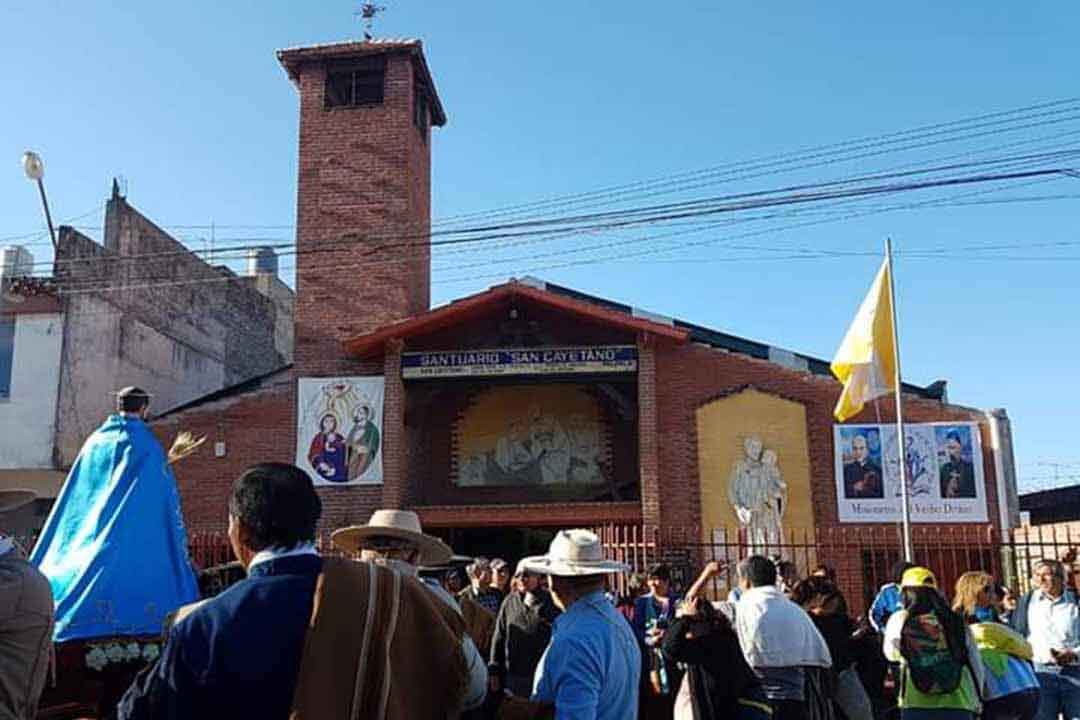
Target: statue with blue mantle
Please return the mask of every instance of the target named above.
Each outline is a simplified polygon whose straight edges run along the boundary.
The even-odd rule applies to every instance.
[[[158,656],[165,617],[199,598],[198,580],[190,562],[178,491],[170,463],[192,452],[202,443],[183,433],[167,457],[147,423],[150,395],[136,386],[116,392],[116,410],[83,444],[29,559],[49,579],[56,607],[54,638],[57,654],[57,683],[47,689],[41,704],[42,716],[69,717],[67,713],[108,712],[140,668]]]

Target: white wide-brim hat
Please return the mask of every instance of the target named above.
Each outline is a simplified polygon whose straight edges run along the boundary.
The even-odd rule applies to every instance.
[[[423,533],[419,517],[415,512],[400,510],[376,510],[367,524],[362,526],[352,526],[335,530],[331,536],[332,542],[339,548],[348,552],[357,552],[365,548],[367,539],[379,537],[399,539],[416,544],[420,554],[418,565],[435,566],[447,563],[453,555],[451,548],[439,538]]]
[[[544,555],[527,557],[521,560],[518,567],[532,573],[562,577],[583,576],[630,572],[630,567],[623,563],[603,558],[603,547],[596,533],[583,529],[560,530],[551,542],[548,553]]]

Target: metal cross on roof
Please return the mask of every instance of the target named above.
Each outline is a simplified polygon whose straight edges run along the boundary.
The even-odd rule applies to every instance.
[[[364,39],[369,41],[373,39],[372,33],[374,20],[377,14],[385,10],[386,6],[382,6],[369,2],[363,2],[360,7],[360,16],[364,23],[365,32],[364,33]]]

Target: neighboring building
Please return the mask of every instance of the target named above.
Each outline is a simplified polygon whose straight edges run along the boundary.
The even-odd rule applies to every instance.
[[[418,40],[373,40],[288,49],[277,55],[300,93],[296,338],[294,365],[194,400],[159,419],[155,427],[166,438],[183,429],[209,436],[206,445],[177,470],[189,530],[223,531],[229,485],[245,466],[256,461],[295,461],[314,475],[358,474],[360,484],[321,485],[324,529],[365,521],[375,507],[410,508],[461,551],[542,549],[549,532],[558,527],[612,525],[653,529],[689,529],[694,542],[724,538],[764,549],[774,509],[786,529],[809,532],[887,530],[888,539],[874,550],[851,546],[826,559],[861,596],[869,587],[867,563],[882,565],[899,553],[894,486],[863,469],[847,491],[847,463],[856,423],[836,426],[831,413],[841,390],[826,362],[538,281],[518,279],[430,310],[430,129],[447,121]],[[926,387],[905,386],[905,419],[944,424],[914,432],[909,449],[917,470],[914,505],[925,530],[967,521],[974,526],[1009,527],[1016,514],[1009,425],[1003,411],[984,412],[947,403],[943,382]],[[742,478],[773,484],[779,495],[746,526],[732,505]],[[890,400],[865,411],[857,422],[889,422],[894,416]],[[888,430],[870,429],[869,453],[880,458]],[[379,435],[357,432],[376,401]],[[328,430],[323,439],[310,440],[308,418]],[[323,395],[300,395],[314,385]]]
[[[0,440],[0,487],[21,487],[37,490],[44,498],[33,506],[20,510],[4,529],[8,533],[24,535],[39,527],[64,476],[54,465],[56,411],[62,340],[62,319],[61,304],[51,282],[12,278],[30,273],[31,259],[23,248],[5,255],[11,256],[21,251],[24,266],[16,267],[5,264],[0,279],[0,426],[3,430]]]
[[[103,246],[67,225],[59,228],[53,275],[49,280],[29,277],[32,261],[21,248],[0,255],[6,276],[4,298],[0,300],[0,425],[6,429],[0,441],[0,483],[7,487],[32,486],[47,500],[54,497],[86,437],[115,409],[114,390],[127,385],[139,385],[153,394],[152,412],[161,413],[206,394],[287,366],[292,359],[293,291],[276,276],[276,263],[264,248],[250,264],[248,274],[240,277],[225,267],[208,264],[133,208],[115,185],[106,206]]]
[[[1022,513],[1027,513],[1028,525],[1035,526],[1068,523],[1080,520],[1080,485],[1069,486],[1024,493],[1019,496],[1019,508]],[[1074,528],[1074,532],[1080,528],[1079,524]],[[1080,533],[1076,533],[1079,541]]]

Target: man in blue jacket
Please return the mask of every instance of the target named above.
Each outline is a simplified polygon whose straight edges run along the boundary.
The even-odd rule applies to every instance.
[[[313,543],[322,505],[307,474],[293,465],[265,462],[248,468],[235,482],[229,503],[229,537],[235,555],[248,570],[248,577],[216,597],[187,611],[172,629],[160,659],[149,671],[139,676],[117,708],[120,720],[203,718],[253,718],[283,720],[289,717],[312,607],[313,598],[322,563]]]
[[[893,581],[882,586],[874,600],[869,613],[869,619],[872,626],[880,633],[884,632],[889,616],[900,608],[901,592],[900,585],[903,574],[909,569],[916,566],[912,563],[901,560],[894,564],[890,571]]]

